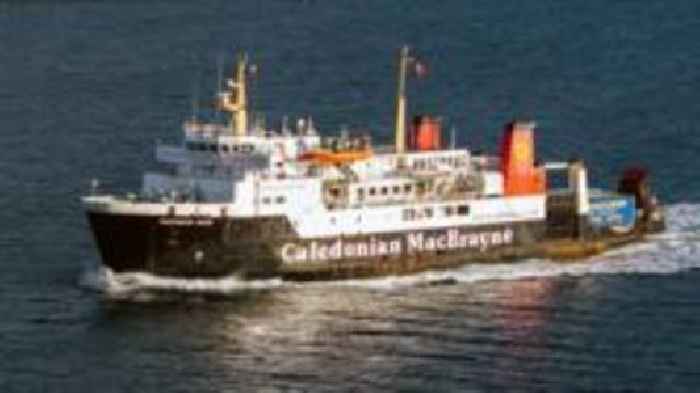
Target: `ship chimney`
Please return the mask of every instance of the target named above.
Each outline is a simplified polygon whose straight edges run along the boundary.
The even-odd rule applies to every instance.
[[[501,168],[503,176],[504,194],[509,196],[514,195],[540,194],[545,192],[546,186],[546,175],[543,168],[537,166],[535,162],[534,130],[535,122],[514,121],[506,125],[501,147]]]

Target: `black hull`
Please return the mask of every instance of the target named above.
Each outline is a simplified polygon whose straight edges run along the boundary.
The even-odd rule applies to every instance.
[[[503,262],[541,254],[541,246],[548,236],[546,222],[530,222],[428,230],[367,235],[328,239],[300,239],[285,217],[226,218],[120,215],[116,214],[89,212],[88,217],[104,264],[116,272],[141,271],[163,276],[186,277],[214,277],[237,275],[248,278],[280,277],[297,280],[337,279],[413,273],[426,270],[455,267],[470,262]]]
[[[230,220],[199,217],[168,217],[106,214],[102,213],[87,213],[103,263],[116,272],[143,271],[166,276],[194,276],[211,277],[238,274],[249,276],[271,276],[278,271],[281,261],[274,257],[272,246],[289,236],[291,229],[285,219],[279,218],[263,218]],[[269,242],[260,242],[263,238],[272,240]]]

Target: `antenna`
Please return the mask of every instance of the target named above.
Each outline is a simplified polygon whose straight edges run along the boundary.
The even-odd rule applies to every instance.
[[[195,80],[193,84],[193,88],[192,111],[192,121],[195,122],[197,121],[199,110],[199,104],[200,94],[199,87],[200,71],[201,70],[197,69]]]
[[[220,52],[217,57],[217,87],[216,85],[217,90],[217,94],[222,90],[223,78],[223,69],[224,55]]]
[[[281,131],[283,135],[288,135],[290,134],[290,130],[288,124],[288,116],[284,115],[282,119]]]
[[[219,97],[222,91],[223,77],[223,70],[224,56],[221,52],[217,56],[217,83],[216,88],[215,97]],[[217,105],[216,116],[216,120],[218,121],[220,120],[221,110]]]

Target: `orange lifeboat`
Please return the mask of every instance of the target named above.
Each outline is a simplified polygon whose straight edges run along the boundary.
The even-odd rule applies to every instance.
[[[333,151],[329,149],[314,149],[301,154],[298,158],[299,161],[308,161],[320,165],[337,165],[350,163],[356,161],[365,160],[370,158],[374,155],[371,149],[359,149],[361,150],[354,149]]]

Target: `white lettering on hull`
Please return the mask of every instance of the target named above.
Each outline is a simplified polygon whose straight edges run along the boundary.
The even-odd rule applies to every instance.
[[[347,258],[354,258],[408,255],[424,252],[475,249],[484,252],[491,248],[514,244],[514,231],[510,228],[505,229],[470,233],[464,233],[457,229],[435,232],[413,232],[387,239],[378,239],[374,237],[360,240],[346,239],[322,240],[315,240],[308,242],[293,242],[285,243],[281,248],[281,257],[285,263],[301,263],[305,262],[337,260]]]
[[[210,226],[214,225],[214,220],[207,218],[159,218],[159,224],[165,226]]]

